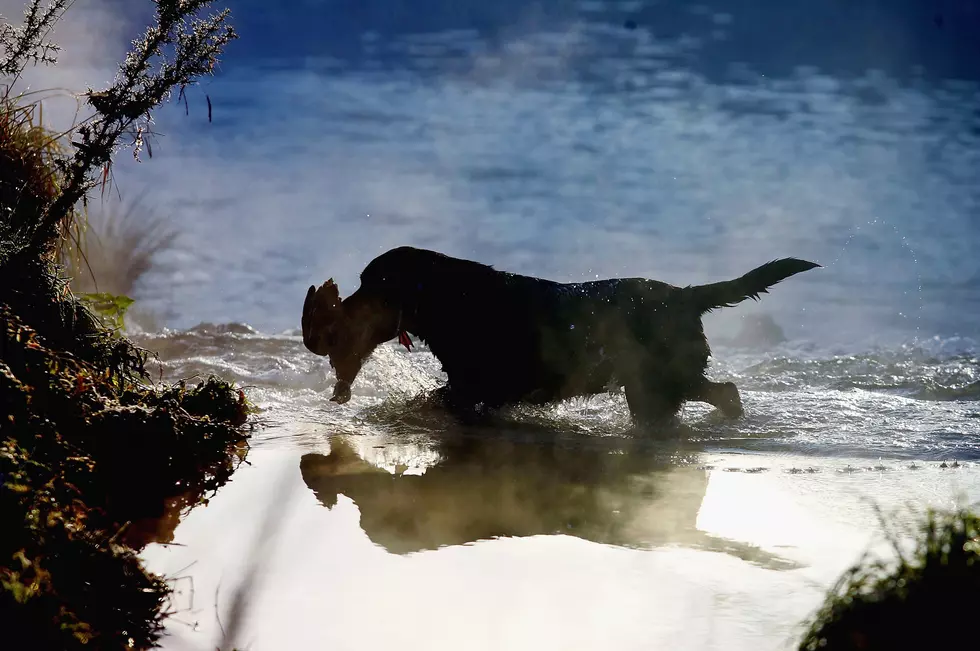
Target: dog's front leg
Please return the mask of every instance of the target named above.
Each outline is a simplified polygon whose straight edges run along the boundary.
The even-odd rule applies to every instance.
[[[721,411],[727,418],[740,418],[745,414],[739,392],[735,384],[730,382],[717,383],[704,379],[696,395],[692,399],[710,404]]]

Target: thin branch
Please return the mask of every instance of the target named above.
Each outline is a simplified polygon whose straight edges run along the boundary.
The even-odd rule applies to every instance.
[[[213,0],[156,0],[156,19],[134,43],[133,48],[121,64],[115,82],[103,91],[90,90],[82,95],[95,111],[94,115],[71,130],[73,156],[55,162],[63,180],[59,194],[47,207],[31,241],[34,247],[45,245],[60,226],[63,233],[71,223],[73,207],[98,185],[111,184],[110,173],[115,151],[127,145],[122,136],[129,134],[138,157],[152,122],[151,112],[169,98],[175,88],[182,89],[196,82],[199,77],[212,73],[225,46],[238,36],[227,22],[230,12],[226,9],[206,18],[195,18]],[[3,61],[12,65],[26,56],[20,52],[40,47],[51,21],[72,4],[73,0],[54,0],[48,10],[38,9],[39,0],[31,3],[38,17],[25,21],[31,28],[16,42],[20,44]]]
[[[23,26],[15,27],[9,23],[0,23],[0,46],[4,52],[0,62],[0,76],[10,78],[7,91],[17,82],[29,64],[56,64],[56,54],[61,48],[56,44],[46,40],[54,27],[60,20],[66,11],[74,4],[75,0],[54,0],[42,9],[40,0],[31,0],[25,8]]]

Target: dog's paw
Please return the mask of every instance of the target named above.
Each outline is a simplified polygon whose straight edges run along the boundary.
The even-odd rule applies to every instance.
[[[338,381],[335,385],[332,397],[330,399],[331,401],[339,404],[343,404],[349,401],[351,397],[351,388],[350,384],[346,382]]]

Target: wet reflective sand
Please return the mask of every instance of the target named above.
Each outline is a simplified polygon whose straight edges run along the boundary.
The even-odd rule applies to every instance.
[[[775,456],[701,449],[695,444],[652,442],[630,438],[559,435],[541,431],[444,433],[438,436],[336,436],[312,426],[293,446],[257,444],[244,465],[206,508],[195,509],[177,526],[170,545],[150,545],[143,555],[151,569],[173,577],[178,590],[164,648],[335,649],[403,648],[416,649],[767,649],[786,648],[799,633],[799,625],[841,571],[871,544],[880,543],[874,505],[893,510],[906,504],[954,506],[958,498],[980,499],[980,469],[974,464],[943,470],[935,462],[910,471],[908,462],[872,462],[835,458]],[[249,598],[236,606],[236,589],[245,582]],[[233,639],[222,642],[222,630],[235,629]]]

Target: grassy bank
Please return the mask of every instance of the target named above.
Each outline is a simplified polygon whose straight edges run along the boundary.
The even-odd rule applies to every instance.
[[[976,596],[980,591],[980,518],[975,511],[963,509],[951,512],[928,511],[912,538],[914,546],[911,550],[902,548],[899,537],[893,532],[891,536],[896,558],[890,561],[867,557],[844,573],[810,621],[799,646],[800,651],[870,651],[874,650],[975,648],[977,635],[972,625]]]
[[[176,508],[193,508],[226,481],[247,449],[248,402],[242,391],[213,377],[192,386],[152,384],[146,367],[148,356],[72,292],[61,263],[66,245],[80,241],[87,202],[95,189],[111,181],[113,161],[123,143],[147,144],[150,111],[212,69],[223,47],[236,36],[226,24],[227,12],[198,19],[208,0],[158,0],[155,23],[135,42],[114,83],[99,93],[84,94],[88,115],[67,133],[51,133],[40,121],[41,106],[31,96],[17,95],[16,85],[27,65],[52,64],[56,48],[44,39],[73,3],[57,0],[47,5],[29,2],[22,27],[0,22],[0,206],[0,527],[0,622],[5,638],[27,641],[31,648],[145,649],[152,646],[159,633],[170,588],[161,578],[147,573],[135,553],[157,535],[156,520]]]

